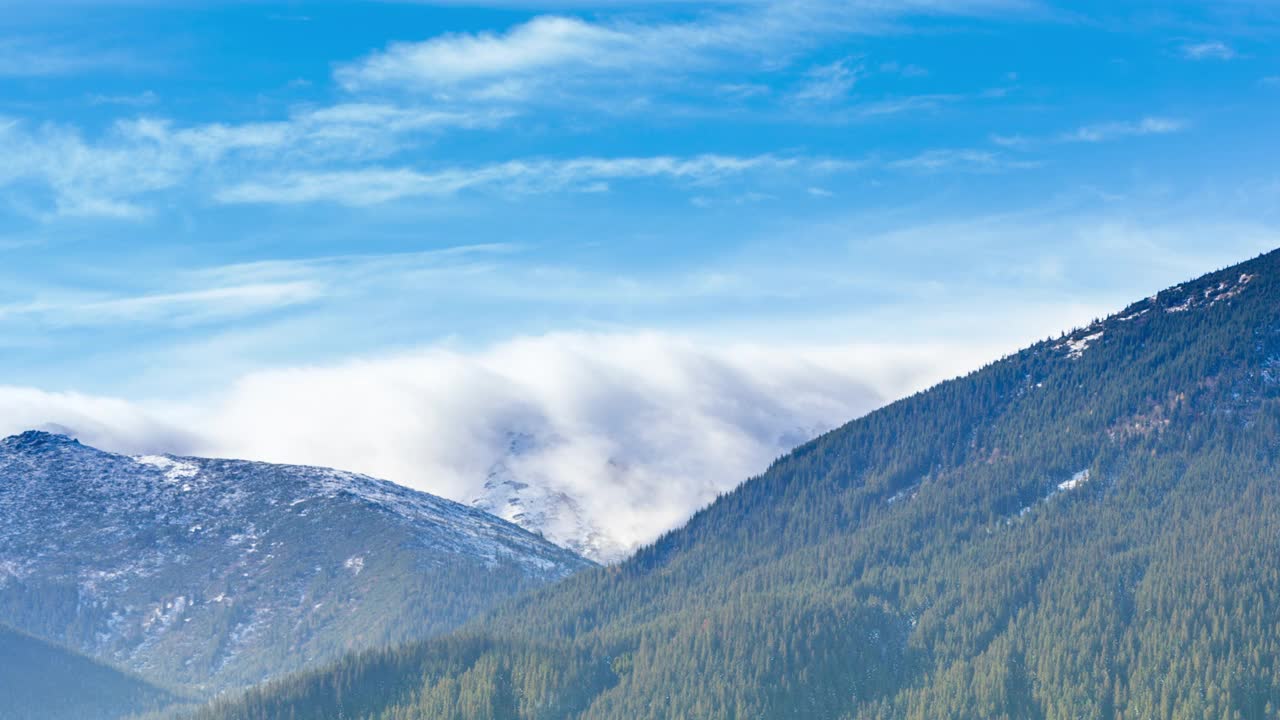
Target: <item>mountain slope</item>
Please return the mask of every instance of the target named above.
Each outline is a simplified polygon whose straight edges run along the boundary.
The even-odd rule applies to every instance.
[[[0,720],[29,720],[36,717],[45,720],[109,720],[170,703],[175,699],[170,694],[136,678],[72,652],[0,625]]]
[[[448,638],[347,659],[331,672],[294,677],[201,712],[199,718],[592,718],[1041,718],[1273,718],[1280,703],[1280,254],[1273,253],[1142,300],[1114,316],[877,411],[804,445],[622,565],[595,570],[516,599]]]
[[[65,436],[29,431],[0,441],[0,614],[5,623],[173,685],[204,693],[239,686],[332,659],[347,651],[432,635],[450,629],[500,599],[590,566],[577,556],[481,511],[382,481],[329,469],[237,461],[159,456],[126,457],[89,448]]]

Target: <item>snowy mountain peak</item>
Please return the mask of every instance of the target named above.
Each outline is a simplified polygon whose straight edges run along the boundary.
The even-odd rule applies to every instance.
[[[18,451],[38,449],[42,447],[80,445],[79,441],[69,435],[40,430],[30,430],[7,437],[0,441],[0,446],[7,451]]]
[[[0,441],[0,586],[0,615],[14,626],[179,687],[203,693],[232,688],[333,658],[347,650],[411,639],[451,629],[504,597],[566,576],[592,563],[523,529],[481,510],[374,478],[327,468],[163,455],[123,456],[83,445],[66,435],[32,430]]]

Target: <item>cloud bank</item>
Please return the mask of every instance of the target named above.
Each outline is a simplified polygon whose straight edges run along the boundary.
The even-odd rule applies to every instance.
[[[611,559],[657,537],[797,444],[897,397],[977,364],[991,351],[981,348],[943,353],[932,347],[854,346],[780,348],[752,345],[729,346],[661,333],[592,334],[568,333],[516,339],[473,351],[434,347],[406,354],[323,366],[260,371],[243,377],[217,399],[202,405],[157,407],[86,395],[47,393],[25,388],[0,388],[0,432],[8,434],[32,427],[69,431],[87,443],[127,453],[172,452],[331,466],[368,473],[460,501],[509,500],[551,516],[539,519],[551,539]],[[514,486],[485,489],[494,478],[516,480]]]

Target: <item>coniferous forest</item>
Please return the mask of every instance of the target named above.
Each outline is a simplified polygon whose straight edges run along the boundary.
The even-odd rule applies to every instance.
[[[0,624],[0,716],[1,720],[22,720],[39,717],[48,720],[83,720],[87,718],[115,717],[139,708],[160,708],[180,700],[179,696],[132,675]]]
[[[594,569],[512,600],[444,638],[349,657],[325,670],[287,678],[182,716],[195,720],[341,718],[394,720],[746,718],[1096,720],[1280,718],[1280,253],[1273,253],[1162,292],[1066,336],[1051,338],[970,374],[890,405],[805,444],[621,565]]]

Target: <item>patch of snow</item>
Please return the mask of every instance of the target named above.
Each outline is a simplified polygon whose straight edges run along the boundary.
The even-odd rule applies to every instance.
[[[353,576],[358,576],[363,569],[365,561],[363,556],[354,556],[347,559],[344,563],[344,568],[352,572]]]
[[[157,604],[143,620],[142,624],[143,630],[148,630],[157,625],[161,629],[168,628],[185,612],[187,604],[186,596],[180,596],[172,600]]]
[[[10,578],[20,580],[30,574],[29,563],[20,563],[13,560],[0,560],[0,586],[4,585],[5,581]]]
[[[1185,312],[1195,307],[1198,302],[1213,306],[1219,302],[1229,300],[1241,294],[1256,276],[1248,273],[1242,273],[1237,280],[1233,282],[1221,281],[1216,285],[1206,288],[1198,297],[1194,295],[1190,296],[1183,302],[1177,305],[1166,308],[1166,312],[1171,313]]]
[[[1058,490],[1062,491],[1066,491],[1074,489],[1088,482],[1090,478],[1090,473],[1089,469],[1085,469],[1076,473],[1069,479],[1058,484]]]
[[[1228,300],[1239,295],[1245,288],[1256,276],[1243,272],[1233,287],[1227,287],[1225,283],[1220,284],[1216,296],[1212,296],[1210,300],[1211,305],[1224,300]],[[1210,297],[1208,290],[1205,297]]]
[[[173,482],[193,478],[199,473],[199,468],[193,463],[180,461],[168,456],[158,455],[144,455],[134,457],[135,461],[141,464],[155,467],[163,471],[167,480]],[[182,490],[190,490],[190,485],[184,485]]]
[[[1074,359],[1082,357],[1085,351],[1095,342],[1104,336],[1105,331],[1099,330],[1100,331],[1078,338],[1068,339],[1057,346],[1060,349],[1064,348],[1068,349],[1067,357]]]

